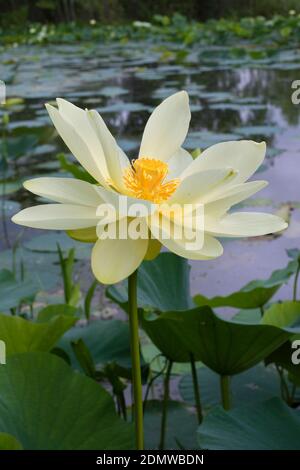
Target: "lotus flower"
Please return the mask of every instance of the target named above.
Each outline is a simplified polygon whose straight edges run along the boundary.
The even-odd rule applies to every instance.
[[[35,194],[52,200],[56,204],[44,204],[22,210],[12,218],[15,223],[35,228],[64,230],[78,240],[95,242],[92,252],[92,269],[96,278],[103,283],[115,283],[127,277],[136,270],[143,260],[156,256],[162,245],[182,257],[199,260],[216,258],[223,253],[223,248],[217,237],[242,237],[259,236],[283,230],[288,226],[281,218],[270,214],[251,212],[228,213],[230,208],[266,186],[266,181],[246,182],[262,163],[266,149],[266,144],[247,140],[225,142],[214,145],[204,151],[195,160],[182,146],[188,132],[190,117],[188,95],[184,90],[167,98],[152,113],[144,130],[138,158],[131,162],[120,148],[99,114],[95,111],[82,110],[64,99],[57,99],[58,109],[47,103],[46,107],[56,129],[77,160],[95,180],[97,184],[71,178],[46,177],[29,180],[24,183],[25,188]],[[186,240],[173,237],[175,221],[170,219],[170,229],[167,236],[161,236],[149,223],[149,216],[139,217],[139,223],[145,226],[149,237],[135,239],[131,238],[101,239],[100,227],[104,228],[98,208],[105,202],[116,208],[117,220],[110,220],[106,226],[132,222],[130,207],[137,201],[156,217],[157,230],[166,216],[161,207],[170,204],[202,204],[204,208],[203,240],[197,249],[187,249]],[[127,209],[123,212],[119,205],[121,197],[126,199]],[[153,232],[156,238],[150,237]]]

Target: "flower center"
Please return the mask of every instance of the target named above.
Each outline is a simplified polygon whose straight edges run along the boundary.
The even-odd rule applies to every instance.
[[[140,158],[133,161],[131,165],[124,171],[124,181],[127,188],[134,197],[152,201],[156,203],[160,203],[168,199],[175,191],[179,183],[179,179],[174,179],[164,182],[169,170],[166,163],[156,159],[144,158]]]

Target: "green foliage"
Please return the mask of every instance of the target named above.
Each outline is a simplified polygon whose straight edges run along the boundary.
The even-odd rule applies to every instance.
[[[148,310],[168,311],[169,310],[185,310],[193,305],[189,290],[189,266],[187,260],[179,257],[171,253],[162,253],[152,261],[144,261],[139,269],[138,278],[138,290],[137,294],[138,300],[138,306]],[[114,301],[127,311],[128,305],[128,291],[126,281],[120,285],[112,286],[107,289],[107,295]]]
[[[273,272],[267,280],[253,280],[237,292],[235,292],[227,296],[218,296],[210,299],[201,295],[196,295],[194,298],[195,303],[200,306],[207,305],[213,308],[226,306],[244,309],[250,309],[262,307],[268,302],[283,284],[287,282],[292,275],[296,273],[298,264],[297,261],[293,260],[284,268]]]
[[[10,270],[4,269],[0,271],[0,311],[7,311],[13,309],[17,307],[24,302],[28,302],[31,303],[39,289],[39,287],[37,283],[30,279],[26,279],[22,281],[16,280],[14,275]]]
[[[57,244],[60,265],[62,274],[64,289],[64,294],[65,302],[70,305],[77,305],[80,297],[80,283],[74,283],[73,278],[73,270],[75,258],[75,248],[70,249],[66,257],[63,256],[63,253],[59,244]]]
[[[16,438],[11,435],[6,433],[2,433],[1,431],[0,436],[0,450],[21,450],[23,449],[19,441],[18,442]]]
[[[61,359],[52,354],[44,353],[27,353],[9,357],[6,366],[0,368],[0,386],[1,390],[0,413],[0,431],[11,434],[18,440],[24,449],[41,450],[68,450],[99,449],[108,450],[133,449],[133,428],[132,424],[125,423],[116,415],[112,398],[105,390],[89,378],[75,372]]]
[[[155,15],[146,22],[136,21],[114,25],[109,25],[94,21],[90,24],[83,24],[75,21],[60,23],[51,20],[45,24],[39,23],[32,23],[25,30],[10,22],[10,29],[0,29],[0,37],[3,44],[17,44],[72,43],[80,41],[118,41],[123,43],[129,40],[141,40],[150,39],[156,42],[165,41],[188,45],[194,44],[209,45],[219,44],[236,46],[237,40],[239,44],[239,56],[242,52],[248,54],[247,48],[242,47],[248,44],[263,44],[269,46],[291,44],[297,44],[300,27],[299,15],[284,15],[276,14],[269,19],[262,16],[246,17],[235,19],[229,18],[213,19],[203,22],[188,19],[180,14],[176,13],[170,16]],[[249,53],[252,58],[258,60],[264,57],[261,53],[251,49]],[[106,21],[110,17],[106,12]]]
[[[80,340],[82,340],[90,352],[94,364],[103,366],[108,363],[116,363],[125,368],[129,368],[131,364],[130,353],[129,332],[128,323],[118,320],[94,321],[83,327],[77,326],[66,333],[59,343],[59,346],[65,350],[71,358],[73,365],[78,368],[78,361],[74,355],[71,346],[71,342],[76,343]]]
[[[1,340],[5,342],[7,355],[18,353],[23,353],[29,351],[48,351],[52,349],[63,334],[76,323],[77,318],[70,314],[65,314],[65,310],[64,306],[53,306],[53,313],[51,317],[47,316],[41,311],[37,321],[30,321],[20,317],[0,314],[0,322]]]
[[[198,443],[200,448],[214,450],[300,450],[300,445],[299,440],[300,416],[298,412],[289,408],[277,398],[274,398],[265,402],[249,406],[245,405],[227,412],[220,408],[213,409],[204,420],[203,425],[198,428]]]
[[[294,334],[300,332],[300,322],[298,326],[290,325],[284,328],[258,323],[248,323],[222,319],[213,313],[209,307],[200,307],[195,309],[179,312],[169,312],[163,313],[153,319],[144,314],[142,318],[142,326],[156,346],[162,351],[165,356],[176,362],[189,362],[191,352],[196,360],[200,360],[210,368],[221,375],[234,375],[254,366],[286,341]]]
[[[232,407],[238,407],[246,404],[256,404],[271,398],[275,396],[280,397],[280,386],[276,370],[272,367],[266,367],[262,364],[260,364],[246,371],[232,377],[231,382]],[[205,367],[199,367],[197,371],[198,379],[200,386],[202,406],[206,409],[210,409],[221,403],[221,396],[219,384],[219,375]],[[192,379],[191,374],[186,374],[182,378],[179,384],[179,391],[184,401],[191,405],[195,402]]]

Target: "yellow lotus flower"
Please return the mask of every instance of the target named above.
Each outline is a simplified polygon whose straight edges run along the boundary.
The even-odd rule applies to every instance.
[[[109,284],[120,281],[133,273],[144,259],[155,256],[160,250],[161,244],[178,255],[191,259],[211,259],[222,255],[223,247],[216,237],[240,237],[259,236],[283,230],[288,226],[281,218],[270,214],[251,212],[227,213],[230,208],[266,186],[266,181],[245,182],[261,164],[265,156],[266,144],[245,140],[220,143],[207,149],[194,160],[182,146],[187,134],[190,120],[190,112],[187,92],[183,91],[168,97],[153,111],[144,130],[138,158],[131,163],[114,139],[100,115],[95,111],[83,110],[62,99],[57,99],[58,109],[48,104],[47,109],[55,127],[67,146],[79,162],[94,178],[99,184],[93,184],[70,178],[37,178],[24,182],[25,188],[37,195],[45,197],[57,203],[36,206],[22,210],[12,218],[15,223],[36,228],[65,230],[76,239],[95,242],[92,252],[92,270],[99,281]],[[203,240],[197,249],[188,249],[184,235],[180,240],[173,235],[176,223],[161,207],[167,204],[191,205],[200,203],[204,209]],[[129,207],[138,202],[154,216],[154,224],[149,225],[149,216],[135,217],[147,229],[148,237],[135,239],[131,238],[101,239],[101,231],[111,225],[133,222]],[[110,220],[106,225],[102,223],[99,208],[105,202],[116,208],[117,220]],[[168,237],[159,233],[160,224],[169,217]],[[126,199],[127,209],[120,209],[120,198]],[[157,238],[151,239],[151,232]]]

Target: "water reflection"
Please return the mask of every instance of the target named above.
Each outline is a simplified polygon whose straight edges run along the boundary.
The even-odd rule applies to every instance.
[[[141,43],[129,45],[93,45],[26,47],[4,52],[0,57],[0,78],[6,80],[8,97],[21,97],[25,101],[9,108],[8,140],[10,144],[9,166],[5,177],[9,177],[9,184],[16,184],[17,191],[10,190],[5,199],[18,202],[23,206],[31,205],[35,197],[21,190],[21,181],[33,175],[57,174],[59,167],[54,154],[67,149],[56,135],[44,108],[44,103],[61,96],[83,107],[93,107],[99,110],[125,151],[133,158],[136,154],[145,123],[152,108],[168,95],[180,89],[186,89],[189,93],[193,113],[190,134],[186,142],[187,149],[203,148],[223,140],[249,138],[268,141],[268,158],[261,175],[270,181],[271,191],[267,190],[260,198],[271,201],[274,210],[283,204],[292,203],[297,208],[293,217],[297,218],[299,196],[295,190],[299,184],[299,172],[297,162],[300,149],[296,139],[291,151],[290,143],[299,136],[299,108],[291,103],[291,82],[300,78],[300,51],[284,51],[267,55],[261,60],[253,61],[247,54],[237,58],[233,50],[217,47],[201,49],[194,48],[182,55],[182,47],[167,44],[164,49]],[[296,243],[286,235],[279,241],[258,243],[272,243],[272,253],[276,252],[274,244],[279,243],[281,250]],[[227,255],[220,261],[205,265],[205,269],[212,270],[214,266],[224,266],[230,262]],[[272,262],[268,259],[265,270],[270,271]],[[247,245],[241,243],[240,249],[237,241],[237,253]],[[19,231],[9,226],[15,236]],[[250,247],[256,254],[254,241]],[[282,168],[292,169],[285,174]],[[238,257],[235,264],[238,271]],[[169,49],[169,56],[164,52]]]

